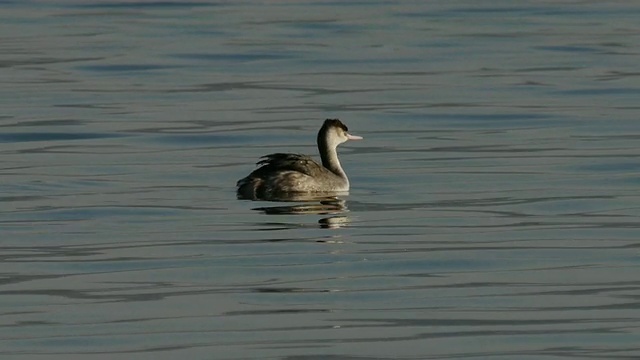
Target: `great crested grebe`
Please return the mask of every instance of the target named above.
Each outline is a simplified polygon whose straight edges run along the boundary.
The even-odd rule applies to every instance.
[[[276,153],[263,156],[257,164],[259,168],[237,182],[237,194],[240,199],[259,199],[272,198],[291,193],[311,193],[344,192],[349,191],[349,181],[346,174],[342,168],[337,153],[337,146],[349,140],[360,140],[362,137],[349,134],[347,126],[337,119],[326,119],[318,134],[317,142],[322,164],[318,164],[311,157],[299,154],[281,153]]]

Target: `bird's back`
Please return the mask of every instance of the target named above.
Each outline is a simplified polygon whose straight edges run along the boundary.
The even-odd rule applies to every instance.
[[[261,157],[257,164],[259,167],[244,178],[240,179],[237,183],[238,190],[237,191],[239,197],[249,199],[264,198],[274,194],[282,193],[299,192],[318,191],[317,179],[323,178],[328,170],[316,162],[310,157],[306,155],[285,153],[275,153]]]

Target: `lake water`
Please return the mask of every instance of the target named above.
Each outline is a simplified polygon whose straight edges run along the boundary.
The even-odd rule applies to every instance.
[[[5,359],[289,359],[640,359],[640,27],[640,3],[632,1],[298,1],[191,1],[78,1],[4,1],[0,3],[0,257],[0,358]],[[339,118],[365,140],[341,145],[341,159],[352,183],[351,193],[332,203],[237,201],[234,182],[249,173],[260,156],[274,152],[316,153],[315,136],[324,118]]]

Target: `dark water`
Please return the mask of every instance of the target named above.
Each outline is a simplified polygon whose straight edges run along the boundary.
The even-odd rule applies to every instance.
[[[182,2],[10,1],[0,3],[0,240],[0,358],[7,359],[415,359],[640,359],[640,150],[639,3],[618,1],[544,2],[485,1],[433,2]],[[315,153],[314,137],[324,118],[340,118],[366,140],[341,146],[341,158],[352,182],[351,194],[328,204],[236,201],[234,182],[251,171],[258,156],[279,151]]]

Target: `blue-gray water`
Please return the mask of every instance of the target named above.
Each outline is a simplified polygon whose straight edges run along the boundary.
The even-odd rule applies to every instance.
[[[0,3],[0,355],[3,359],[518,359],[640,359],[640,75],[640,4],[633,1],[430,1],[278,2],[78,1],[5,1]],[[342,204],[303,204],[236,201],[234,182],[251,171],[258,156],[283,151],[315,154],[315,135],[324,118],[340,118],[365,141],[346,143],[339,150],[353,188]]]

